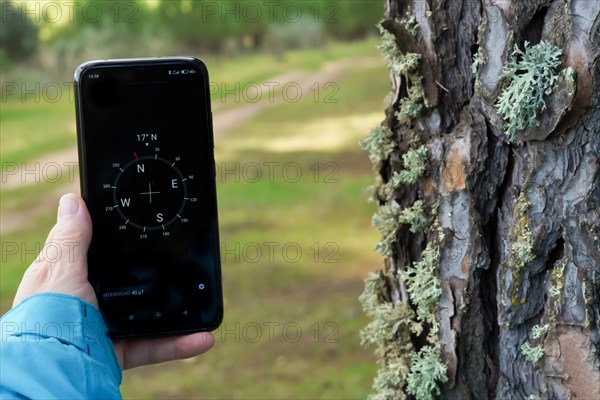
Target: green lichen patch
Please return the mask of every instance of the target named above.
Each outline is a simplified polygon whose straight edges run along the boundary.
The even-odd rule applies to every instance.
[[[404,169],[399,172],[395,172],[392,179],[396,187],[402,184],[412,184],[416,183],[418,179],[422,177],[426,170],[426,165],[428,157],[427,147],[423,145],[416,149],[410,149],[402,156],[404,164]]]
[[[410,16],[406,15],[408,16],[398,21],[405,29],[409,34],[413,36],[417,36],[417,29],[419,25],[419,24],[414,15]]]
[[[374,392],[369,399],[405,399],[409,393],[419,399],[431,399],[439,394],[438,382],[446,381],[446,367],[441,359],[441,345],[438,336],[439,328],[435,316],[442,291],[437,271],[439,266],[440,246],[445,237],[437,218],[429,220],[422,200],[417,200],[409,207],[402,209],[393,196],[401,184],[416,184],[427,170],[428,150],[423,146],[409,149],[403,156],[403,170],[392,172],[392,176],[384,183],[379,172],[391,154],[397,147],[393,133],[386,126],[374,129],[359,145],[368,152],[377,174],[376,183],[368,189],[371,199],[381,206],[373,216],[372,224],[383,237],[374,249],[388,259],[393,259],[399,229],[404,225],[413,233],[422,231],[429,241],[418,262],[397,269],[393,261],[387,273],[370,273],[365,280],[365,288],[359,299],[366,314],[370,317],[371,321],[360,333],[362,345],[375,347],[379,368],[373,384]],[[415,53],[401,54],[395,36],[379,24],[382,40],[379,47],[386,65],[405,87],[406,97],[400,98],[396,115],[400,123],[408,123],[419,116],[427,105],[420,72],[421,64],[421,55]],[[411,35],[415,35],[418,24],[414,17],[399,21]],[[421,336],[427,327],[426,344],[419,349],[413,347],[414,339]],[[388,293],[393,287],[394,293]],[[437,204],[431,208],[437,209]]]
[[[543,325],[536,325],[532,328],[531,332],[534,339],[539,339],[543,337],[548,333],[550,329],[550,325],[549,324],[545,324]]]
[[[554,305],[554,311],[558,313],[560,305],[560,295],[564,286],[564,270],[567,262],[567,258],[563,257],[562,259],[558,260],[553,269],[551,275],[552,277],[548,292],[549,292],[551,298]]]
[[[381,44],[376,47],[380,50],[385,64],[390,70],[394,70],[394,66],[402,55],[402,54],[398,48],[395,36],[388,31],[380,22],[377,26],[379,31],[381,35]]]
[[[429,246],[422,252],[422,260],[413,264],[400,273],[401,278],[403,279],[407,286],[411,301],[416,306],[417,312],[417,318],[422,322],[430,323],[435,326],[437,325],[435,318],[435,311],[442,292],[440,281],[436,274],[439,260],[439,249],[435,246]]]
[[[393,132],[387,127],[383,126],[378,126],[370,131],[369,135],[359,142],[360,147],[368,152],[371,162],[376,165],[387,159],[392,152],[396,147],[396,145]]]
[[[545,354],[543,344],[548,334],[551,329],[551,325],[547,323],[546,324],[533,326],[531,330],[531,335],[535,342],[540,343],[535,346],[531,346],[530,342],[526,342],[521,346],[521,350],[526,360],[535,363],[542,359]],[[553,317],[551,321],[554,321]],[[554,325],[554,322],[551,323]]]
[[[558,78],[557,68],[561,62],[560,58],[562,51],[557,47],[545,42],[530,47],[528,42],[524,42],[525,51],[521,51],[516,45],[513,51],[511,59],[505,68],[501,77],[506,79],[508,83],[500,95],[496,104],[496,108],[505,121],[505,131],[510,141],[514,141],[516,133],[524,130],[533,126],[539,126],[539,113],[546,110],[545,96],[550,95]]]
[[[535,363],[544,357],[544,350],[541,345],[535,346],[531,346],[530,342],[526,342],[521,346],[521,350],[526,360]]]
[[[425,346],[417,353],[412,355],[411,362],[411,371],[407,379],[407,393],[414,395],[418,400],[432,400],[441,393],[438,386],[438,381],[445,382],[447,381],[446,371],[447,369],[446,365],[441,362],[441,351],[439,346]]]
[[[410,369],[410,355],[414,352],[410,338],[410,332],[420,331],[420,325],[415,320],[414,312],[406,305],[400,302],[395,305],[385,299],[386,285],[383,273],[369,273],[365,281],[365,288],[359,299],[364,311],[372,320],[360,333],[362,345],[375,346],[375,353],[378,358],[379,369],[373,383],[374,394],[369,397],[373,399],[390,400],[404,397],[403,391]]]
[[[473,56],[472,64],[471,65],[471,70],[474,76],[475,75],[476,75],[480,66],[485,64],[487,62],[486,61],[483,54],[483,46],[480,46],[477,53]]]
[[[408,53],[404,54],[399,50],[395,36],[392,34],[379,23],[378,28],[381,34],[381,43],[378,47],[382,55],[385,64],[394,75],[404,77],[408,96],[399,100],[399,108],[396,115],[400,123],[406,124],[420,115],[424,107],[426,102],[424,89],[422,83],[422,77],[420,73],[420,69],[421,55],[417,53]],[[414,30],[416,36],[416,20],[413,22],[409,17],[405,20],[400,21],[411,32]]]
[[[391,257],[393,253],[391,248],[396,237],[397,232],[401,224],[405,224],[410,225],[409,230],[414,233],[423,229],[426,225],[427,221],[423,207],[423,202],[418,200],[410,207],[403,209],[395,208],[388,204],[381,206],[372,218],[372,224],[382,236],[382,240],[376,245],[375,250],[386,257]]]
[[[409,224],[410,226],[409,230],[414,233],[422,230],[425,226],[427,222],[424,211],[423,207],[423,203],[421,200],[417,200],[411,207],[404,209],[399,213],[398,217],[398,221],[403,224]]]
[[[411,306],[402,302],[393,303],[387,300],[389,296],[384,295],[387,290],[384,273],[370,273],[366,278],[364,292],[359,298],[365,312],[372,320],[361,332],[361,344],[376,346],[375,353],[378,357],[379,369],[373,385],[374,392],[370,399],[394,399],[405,398],[406,393],[414,395],[418,399],[432,399],[439,394],[438,382],[447,381],[446,367],[441,360],[440,341],[438,335],[439,328],[435,316],[442,291],[441,283],[437,274],[440,256],[440,244],[445,238],[437,217],[426,231],[433,237],[423,252],[420,261],[406,267],[398,273],[398,278],[404,282],[411,303],[416,309],[416,315]],[[373,222],[384,238],[379,246],[390,257],[397,230],[400,223],[411,223],[411,229],[425,229],[426,221],[421,200],[417,200],[411,207],[398,212],[389,205],[382,206],[373,218]],[[427,324],[429,328],[426,345],[416,352],[412,344],[412,335],[419,336]]]
[[[512,242],[509,247],[510,259],[510,263],[512,267],[518,270],[527,263],[533,261],[535,258],[535,254],[533,251],[533,238],[528,219],[527,212],[530,205],[525,196],[524,192],[521,192],[513,211],[513,222],[514,224],[512,236]]]
[[[420,73],[420,67],[421,55],[417,53],[407,53],[399,58],[392,71],[399,76],[404,76],[407,87],[407,97],[400,99],[399,108],[395,115],[400,123],[407,124],[412,120],[418,117],[424,108],[425,104],[425,94],[422,82],[422,77]]]
[[[375,249],[376,251],[385,257],[391,257],[393,254],[393,243],[396,237],[396,233],[400,224],[398,220],[397,213],[390,205],[382,205],[372,217],[372,224],[381,235],[382,237],[381,241],[376,244]]]

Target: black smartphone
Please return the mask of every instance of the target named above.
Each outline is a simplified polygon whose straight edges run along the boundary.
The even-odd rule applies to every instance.
[[[90,61],[81,65],[75,71],[75,89],[81,193],[88,207],[93,223],[92,241],[88,251],[89,278],[98,298],[100,309],[112,337],[152,336],[214,330],[221,324],[223,312],[212,122],[208,73],[203,61],[190,57]]]

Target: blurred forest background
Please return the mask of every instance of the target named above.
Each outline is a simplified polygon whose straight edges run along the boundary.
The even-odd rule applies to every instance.
[[[226,318],[216,334],[216,348],[199,358],[126,371],[122,388],[125,398],[364,398],[369,393],[376,366],[371,351],[360,347],[358,331],[368,323],[357,301],[366,273],[382,263],[372,249],[378,238],[369,223],[374,207],[366,202],[365,188],[372,183],[372,170],[366,154],[359,149],[356,142],[383,119],[383,99],[389,91],[387,72],[379,56],[376,24],[383,14],[383,1],[321,0],[225,1],[81,1],[73,2],[53,1],[1,2],[0,47],[0,152],[2,179],[0,202],[1,265],[0,270],[0,312],[7,312],[23,272],[40,250],[55,219],[58,198],[65,193],[79,190],[72,78],[76,66],[89,59],[181,55],[193,55],[205,61],[211,74],[223,267]],[[283,88],[301,89],[292,98]],[[258,97],[248,95],[256,88],[263,90]]]
[[[209,1],[205,0],[180,0],[96,1],[84,0],[75,2],[51,1],[12,2],[3,0],[2,4],[1,45],[0,53],[3,73],[25,68],[33,70],[43,69],[45,76],[61,77],[65,70],[84,61],[106,54],[116,57],[135,57],[153,54],[207,54],[228,58],[259,52],[271,53],[282,57],[285,50],[323,46],[334,41],[361,40],[376,32],[374,25],[382,16],[383,9],[381,1],[333,0],[312,0],[308,1],[276,0],[272,1],[232,0]]]

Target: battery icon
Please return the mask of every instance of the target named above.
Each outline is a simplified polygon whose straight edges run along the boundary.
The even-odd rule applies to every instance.
[[[181,70],[181,74],[189,74],[189,70],[188,70],[184,69],[186,70]]]

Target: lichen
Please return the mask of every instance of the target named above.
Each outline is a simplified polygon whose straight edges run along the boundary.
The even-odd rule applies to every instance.
[[[536,325],[532,328],[531,332],[534,339],[539,339],[546,335],[549,331],[550,327],[548,323],[544,325]]]
[[[593,285],[588,284],[586,278],[583,278],[582,285],[582,293],[584,301],[585,306],[585,310],[584,327],[589,328],[591,324],[590,312],[593,316],[594,312],[592,301],[594,297],[593,294]]]
[[[521,347],[521,350],[526,360],[530,362],[535,363],[539,361],[544,355],[544,350],[541,345],[535,346],[531,346],[529,342],[525,342]]]
[[[535,254],[533,251],[533,237],[530,228],[527,213],[530,205],[525,196],[524,190],[522,191],[514,207],[513,214],[514,227],[512,236],[512,242],[509,247],[510,263],[515,269],[519,269],[535,259]]]
[[[420,73],[420,65],[421,55],[417,53],[409,53],[401,55],[397,62],[392,68],[392,72],[400,76],[404,76],[404,80],[407,87],[407,97],[400,99],[399,108],[395,115],[400,123],[407,124],[412,120],[418,117],[421,113],[425,105],[425,94],[422,82],[422,77]]]
[[[409,230],[414,233],[424,228],[427,222],[424,211],[422,201],[417,200],[412,206],[401,210],[388,204],[380,206],[379,210],[372,216],[372,224],[382,236],[381,240],[374,249],[387,258],[393,255],[392,246],[399,228],[401,224],[405,224],[410,225]]]
[[[375,250],[385,257],[391,257],[393,253],[392,248],[395,237],[400,224],[398,220],[397,213],[390,205],[382,205],[372,217],[372,224],[377,230],[381,234],[382,238],[375,246]]]
[[[426,164],[428,156],[427,147],[423,145],[416,149],[410,149],[402,156],[404,164],[404,169],[399,172],[394,172],[392,179],[395,188],[401,184],[412,184],[416,183],[418,179],[422,177],[426,170]]]
[[[377,25],[381,35],[382,42],[378,47],[382,55],[385,64],[395,76],[403,76],[406,86],[407,97],[400,99],[399,106],[396,116],[400,123],[408,123],[413,119],[419,116],[423,109],[426,102],[424,89],[422,85],[422,77],[420,73],[420,67],[421,55],[417,53],[408,53],[404,54],[399,50],[395,36],[386,29],[381,22]],[[410,21],[408,18],[405,23],[410,26]]]
[[[544,96],[550,95],[559,76],[556,69],[561,63],[560,58],[562,51],[557,47],[545,42],[532,46],[526,41],[524,45],[526,51],[522,51],[515,45],[511,59],[505,68],[501,77],[506,79],[508,83],[500,95],[496,104],[496,108],[505,121],[505,130],[509,141],[514,141],[516,133],[531,127],[540,125],[538,114],[546,110],[546,104],[544,100]]]
[[[375,346],[375,353],[378,358],[379,369],[373,383],[374,394],[369,397],[375,399],[390,400],[404,397],[403,391],[409,372],[410,356],[413,352],[412,342],[410,340],[410,332],[420,332],[421,326],[415,322],[414,312],[403,303],[399,302],[395,305],[385,299],[386,286],[383,273],[369,273],[365,280],[365,288],[359,299],[364,311],[372,320],[360,333],[362,346]]]
[[[376,165],[387,159],[392,152],[396,148],[396,144],[393,138],[394,134],[388,127],[382,126],[378,126],[370,131],[369,135],[360,141],[359,144],[361,148],[369,153],[369,157],[372,163]]]
[[[370,317],[371,321],[360,333],[361,345],[374,346],[379,368],[373,383],[373,391],[369,399],[405,399],[408,393],[419,399],[430,399],[439,394],[438,382],[446,381],[446,367],[442,361],[438,324],[435,317],[441,292],[441,283],[437,275],[440,255],[440,245],[446,237],[436,216],[430,225],[425,213],[423,201],[418,199],[409,207],[402,209],[394,199],[395,191],[403,184],[414,184],[425,174],[428,155],[426,146],[411,148],[402,156],[404,164],[402,171],[394,171],[384,184],[380,174],[384,162],[397,147],[393,132],[385,127],[374,128],[360,144],[363,149],[367,150],[377,175],[377,182],[368,189],[370,200],[380,204],[378,211],[373,215],[372,222],[382,238],[374,249],[393,262],[398,230],[405,224],[412,233],[423,231],[429,242],[419,261],[403,267],[398,272],[394,266],[386,272],[370,273],[365,280],[365,288],[359,299],[366,314]],[[407,123],[419,116],[427,102],[421,80],[420,69],[421,55],[414,53],[402,54],[394,36],[380,24],[378,26],[382,36],[382,43],[379,47],[386,65],[406,86],[407,97],[400,99],[396,116],[401,123]],[[413,17],[400,21],[409,33],[416,35],[417,21]],[[414,339],[421,336],[426,327],[428,332],[425,343],[418,350],[413,347]],[[398,295],[396,285],[407,291],[409,299]],[[431,210],[436,210],[438,205],[434,204]],[[417,141],[410,141],[411,147]]]
[[[411,301],[416,306],[417,312],[417,318],[422,322],[427,322],[437,326],[435,318],[435,311],[440,296],[442,292],[440,281],[436,274],[437,268],[439,261],[439,249],[435,246],[429,246],[423,251],[421,261],[415,263],[399,273],[407,286]]]
[[[440,244],[445,237],[437,217],[427,230],[431,237],[431,241],[423,252],[420,261],[404,268],[398,275],[404,281],[411,303],[416,309],[416,314],[409,305],[399,301],[394,304],[386,299],[383,293],[387,290],[383,273],[369,273],[366,279],[364,292],[359,298],[365,312],[372,320],[361,332],[361,345],[375,345],[375,353],[378,357],[379,369],[373,385],[375,392],[370,399],[390,399],[405,398],[404,388],[418,399],[431,399],[439,394],[438,382],[446,382],[446,367],[441,360],[440,340],[438,336],[439,328],[435,316],[441,294],[441,283],[437,274],[440,256]],[[397,212],[389,205],[382,206],[374,216],[374,224],[385,238],[379,245],[390,253],[401,216],[410,214],[407,210],[419,215],[422,211],[422,203],[419,199],[411,208]],[[421,335],[425,325],[430,326],[425,345],[417,353],[412,345],[411,334]]]
[[[560,299],[559,297],[564,286],[564,271],[566,264],[568,258],[564,257],[558,261],[552,271],[552,283],[550,284],[549,291],[550,296],[554,299],[554,304],[556,312],[558,312],[558,308],[560,305]]]
[[[447,381],[446,371],[447,369],[446,365],[441,362],[441,351],[439,346],[425,346],[417,353],[412,355],[411,362],[411,370],[407,380],[407,393],[414,395],[418,400],[432,400],[441,393],[438,385],[438,381],[445,382]]]
[[[526,360],[535,363],[542,359],[545,354],[543,344],[551,328],[550,324],[546,323],[547,324],[533,326],[531,330],[531,335],[534,340],[540,344],[533,346],[527,341],[521,346],[521,350]],[[551,316],[547,316],[547,318],[551,319],[553,326],[554,324],[554,320]]]
[[[405,29],[410,35],[415,36],[417,35],[417,29],[419,24],[414,15],[410,16],[407,15],[407,17],[400,20],[399,21],[399,22]]]
[[[409,230],[414,233],[423,229],[427,222],[424,212],[423,206],[423,202],[420,200],[418,200],[410,207],[402,210],[398,215],[398,221],[403,224],[409,224],[410,226]]]
[[[475,75],[476,75],[478,71],[480,65],[484,65],[486,62],[485,58],[483,54],[483,48],[484,47],[480,46],[477,53],[473,56],[472,64],[471,65],[471,70],[474,76]]]
[[[394,65],[401,56],[402,54],[398,48],[395,36],[388,31],[382,24],[382,21],[376,25],[381,35],[381,44],[377,46],[381,53],[385,64],[388,68],[392,70]]]

